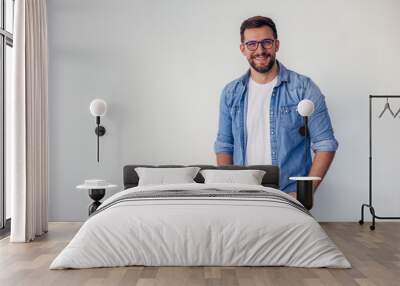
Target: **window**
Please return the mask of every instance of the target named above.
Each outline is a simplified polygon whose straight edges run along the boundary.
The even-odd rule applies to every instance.
[[[13,42],[14,3],[14,0],[0,0],[0,64],[1,62],[0,71],[0,226],[1,230],[0,235],[4,232],[5,226],[9,227],[9,220],[11,215],[10,208],[10,194],[6,193],[5,182],[5,113],[6,97],[11,91],[11,73],[13,62],[13,56],[12,52]]]

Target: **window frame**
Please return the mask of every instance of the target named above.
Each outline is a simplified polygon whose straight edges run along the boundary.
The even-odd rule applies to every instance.
[[[6,20],[7,15],[6,10],[6,0],[0,0],[1,10],[0,33],[0,57],[1,61],[0,74],[0,236],[4,235],[4,233],[9,232],[10,226],[10,219],[6,219],[6,201],[5,178],[5,107],[6,99],[5,101],[6,93],[6,50],[7,46],[13,48],[13,34],[6,30]],[[14,10],[15,4],[15,0],[10,0],[12,1],[13,9],[12,8],[13,18],[15,15]]]

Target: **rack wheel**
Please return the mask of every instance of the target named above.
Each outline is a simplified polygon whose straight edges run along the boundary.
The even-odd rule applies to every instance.
[[[370,230],[375,230],[375,226],[373,225],[371,225],[370,228]]]
[[[359,224],[362,225],[364,224],[364,221],[363,220],[359,220]]]

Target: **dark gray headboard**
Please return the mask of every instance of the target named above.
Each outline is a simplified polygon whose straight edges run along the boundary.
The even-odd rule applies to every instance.
[[[222,166],[218,167],[211,165],[188,165],[199,167],[202,169],[214,169],[235,170],[254,169],[267,171],[263,178],[262,183],[263,186],[279,189],[279,167],[270,165],[264,165],[242,166]],[[123,171],[123,175],[124,189],[135,187],[138,185],[139,178],[137,174],[134,169],[137,167],[146,167],[153,168],[162,167],[166,168],[166,167],[170,168],[186,167],[182,165],[161,165],[157,166],[153,165],[125,165]],[[198,183],[204,183],[204,179],[200,173],[193,179]]]

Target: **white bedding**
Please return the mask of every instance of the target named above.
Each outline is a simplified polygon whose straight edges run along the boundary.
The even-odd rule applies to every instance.
[[[135,265],[156,266],[186,266],[190,265],[239,266],[281,266],[351,268],[350,264],[313,217],[288,204],[279,203],[260,199],[232,198],[156,198],[144,200],[123,201],[104,209],[87,220],[72,240],[50,265],[50,269],[103,267]],[[116,194],[105,201],[99,209],[116,199],[129,193],[159,190],[201,190],[205,188],[215,188],[227,190],[261,190],[271,192],[297,203],[291,196],[275,189],[251,185],[227,184],[192,184],[135,187]]]

